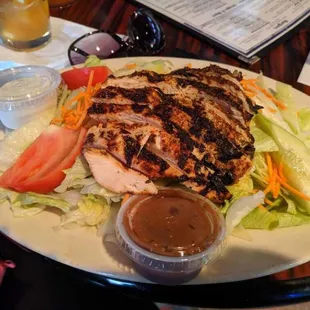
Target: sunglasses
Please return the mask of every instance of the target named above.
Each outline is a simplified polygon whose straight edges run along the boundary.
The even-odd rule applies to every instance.
[[[124,38],[116,34],[110,33],[102,30],[94,31],[84,35],[73,42],[68,49],[68,55],[71,65],[76,65],[84,63],[87,57],[91,55],[95,55],[100,59],[133,56],[150,56],[159,53],[166,45],[165,35],[161,26],[154,18],[151,12],[145,9],[138,9],[130,18],[128,28],[128,36]]]

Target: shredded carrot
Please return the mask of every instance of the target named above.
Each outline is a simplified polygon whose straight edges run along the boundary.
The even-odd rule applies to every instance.
[[[82,98],[84,97],[84,92],[82,92],[72,98],[66,102],[64,106],[65,108],[69,108],[70,107],[72,103],[76,102]]]
[[[250,91],[245,91],[245,95],[246,93],[247,97],[251,97],[250,98],[255,96],[255,93],[254,93]]]
[[[259,191],[258,189],[254,189],[250,191],[250,193],[255,194]]]
[[[275,189],[277,174],[277,168],[275,167],[274,166],[273,173],[272,177],[270,181],[271,186],[271,190],[273,194],[274,197]]]
[[[86,93],[88,94],[90,93],[93,80],[94,75],[94,71],[92,70],[90,73],[90,74],[87,86]]]
[[[127,193],[126,193],[123,198],[121,205],[123,205],[131,196],[131,194]]]
[[[274,98],[272,98],[272,100],[280,109],[285,110],[288,108],[280,101]]]
[[[271,157],[269,153],[265,153],[265,156],[267,164],[269,176],[269,180],[273,179],[272,178],[273,172],[272,161]]]
[[[258,207],[263,210],[265,210],[265,207],[263,205],[259,204]]]
[[[268,167],[268,171],[269,177],[266,181],[268,182],[268,184],[264,191],[265,195],[266,195],[270,192],[272,192],[273,199],[277,199],[279,195],[281,190],[281,186],[282,186],[294,194],[305,200],[310,201],[310,197],[296,189],[289,184],[288,184],[286,179],[283,174],[283,162],[280,162],[279,167],[276,166],[272,161],[271,157],[269,153],[265,153],[265,159]],[[270,204],[270,199],[269,201],[266,197],[265,199],[265,203]]]
[[[266,96],[273,101],[273,103],[279,107],[281,109],[285,110],[286,108],[286,107],[282,102],[278,100],[271,94],[265,89],[257,85],[256,86],[257,90],[258,89]]]
[[[75,124],[76,123],[73,127],[72,129],[78,129],[82,124],[82,123],[84,120],[87,114],[87,110],[84,110],[80,117],[74,120]]]
[[[281,185],[290,191],[294,194],[305,200],[310,201],[310,197],[299,191],[288,184],[282,179],[278,176],[277,175],[277,179]]]
[[[134,63],[128,63],[130,64],[126,64],[125,68],[128,69],[134,69],[138,66]]]
[[[256,83],[257,80],[255,79],[243,79],[241,82],[241,84],[246,84],[244,85],[248,84],[252,84]]]
[[[64,122],[65,126],[71,129],[78,129],[82,124],[87,115],[87,110],[92,104],[91,100],[93,93],[100,88],[100,83],[93,87],[92,87],[94,75],[93,69],[90,74],[86,89],[85,91],[81,92],[77,95],[66,102],[64,106],[61,107],[61,118],[56,118],[52,120],[52,123],[59,122]],[[76,106],[72,107],[72,103],[76,103]]]
[[[277,199],[279,195],[280,191],[281,184],[278,182],[276,182],[275,189],[273,196],[273,198]]]
[[[280,162],[279,169],[279,174],[280,178],[281,178],[286,182],[287,181],[283,173],[283,162]]]
[[[264,191],[265,195],[271,191],[271,184],[269,184]]]
[[[273,204],[273,202],[266,198],[264,200],[266,204],[270,205],[271,207]]]
[[[268,109],[271,113],[275,113],[278,112],[274,109],[270,107],[268,107]]]
[[[255,96],[255,93],[253,89],[254,88],[255,88],[260,91],[267,97],[271,100],[273,101],[273,103],[281,109],[285,111],[286,107],[282,102],[278,100],[269,92],[265,89],[261,87],[256,84],[257,80],[255,79],[244,79],[241,81],[241,85],[246,89],[244,90],[250,93],[254,93]],[[248,87],[250,86],[251,88]]]
[[[52,120],[52,124],[58,123],[64,121],[60,118],[55,118]]]

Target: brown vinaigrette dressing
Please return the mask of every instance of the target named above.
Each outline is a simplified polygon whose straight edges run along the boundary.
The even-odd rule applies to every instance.
[[[188,197],[185,193],[166,190],[155,196],[147,196],[143,195],[132,203],[128,208],[123,218],[123,223],[127,233],[132,240],[139,246],[150,252],[167,256],[180,256],[196,254],[206,250],[209,246],[213,244],[220,230],[220,225],[216,211],[204,200],[197,198]]]

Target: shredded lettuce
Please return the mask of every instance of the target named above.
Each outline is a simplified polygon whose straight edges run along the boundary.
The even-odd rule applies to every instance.
[[[92,178],[88,179],[91,180],[93,180],[93,183],[89,185],[84,186],[81,190],[81,194],[90,194],[100,196],[106,199],[109,204],[110,204],[113,202],[120,202],[123,196],[122,194],[115,193],[106,189],[100,185]]]
[[[60,199],[65,201],[70,204],[70,209],[76,206],[81,198],[81,192],[80,194],[79,190],[71,189],[73,190],[68,190],[62,193],[51,193],[51,195],[57,199]]]
[[[304,143],[295,136],[261,115],[257,116],[261,129],[262,129],[274,139],[279,148],[279,152],[272,153],[273,160],[279,165],[282,162],[284,175],[289,179],[289,184],[303,194],[310,196],[310,154],[309,150]],[[292,194],[292,196],[297,201],[300,208],[301,208],[310,214],[310,202],[302,198],[298,195]]]
[[[251,173],[251,175],[256,182],[262,187],[264,187],[267,183],[266,179],[268,176],[268,168],[266,163],[265,160],[264,154],[256,152],[254,155],[253,164],[254,169]]]
[[[270,136],[268,135],[263,131],[257,127],[253,127],[252,129],[251,127],[251,133],[253,136],[255,140],[254,145],[256,153],[257,152],[274,152],[279,150],[278,146],[276,144]]]
[[[226,231],[227,235],[231,234],[232,230],[236,226],[242,221],[243,225],[243,218],[247,216],[253,209],[257,208],[258,205],[263,203],[265,195],[262,191],[259,191],[259,192],[253,195],[249,196],[244,196],[234,202],[230,207],[227,212],[226,217]]]
[[[297,226],[310,223],[310,216],[308,215],[302,214],[304,213],[299,212],[295,214],[292,214],[284,212],[271,211],[272,215],[276,217],[278,221],[278,228],[289,227],[293,226]]]
[[[255,209],[243,218],[241,222],[242,226],[247,229],[273,229],[278,227],[279,223],[277,217],[270,212],[265,208],[255,208]]]
[[[290,127],[293,132],[293,133],[298,134],[300,131],[299,118],[298,120],[296,105],[293,99],[292,92],[292,86],[280,82],[276,82],[276,98],[282,102],[283,102],[286,107],[286,109],[280,111],[283,117],[283,118],[287,123]]]
[[[8,134],[6,138],[0,142],[0,150],[1,148],[0,157],[0,171],[2,173],[10,167],[27,147],[47,128],[54,115],[54,108],[46,111],[35,118],[35,119],[24,126]]]
[[[297,138],[301,140],[309,149],[310,147],[310,131],[304,131],[300,132],[297,136]]]
[[[19,201],[23,207],[27,208],[29,206],[36,204],[41,204],[46,206],[53,207],[57,208],[64,212],[66,212],[70,211],[70,204],[66,201],[60,198],[50,195],[46,195],[29,192],[30,193],[19,193],[16,198],[16,201]]]
[[[1,187],[0,194],[0,199],[3,200],[9,201],[13,212],[19,216],[25,215],[36,214],[43,210],[46,207],[54,207],[59,209],[64,212],[70,211],[70,203],[61,197],[57,197],[50,195],[46,195],[29,192],[30,193],[19,193],[14,191],[3,189]],[[34,210],[27,210],[32,209]]]
[[[17,203],[11,204],[13,203],[9,203],[9,201],[6,201],[5,204],[6,207],[10,207],[13,213],[14,218],[15,217],[20,217],[18,218],[33,216],[38,214],[45,210],[46,206],[41,204],[35,204],[25,207]]]
[[[124,67],[120,69],[113,71],[113,75],[119,77],[117,76],[122,76],[131,74],[135,72],[136,71],[148,70],[153,71],[159,74],[163,74],[168,73],[173,69],[173,66],[171,62],[167,60],[156,60],[151,62],[131,61]]]
[[[299,124],[302,131],[310,131],[310,108],[304,108],[298,111],[300,112],[296,113],[298,114]]]
[[[288,124],[284,119],[282,114],[281,111],[276,104],[261,91],[259,89],[255,89],[256,96],[253,99],[257,105],[264,107],[260,111],[262,115],[269,119],[271,119],[278,125],[290,132],[293,132]],[[261,72],[257,80],[257,84],[262,88],[266,89],[263,76]]]
[[[104,198],[91,195],[84,195],[78,204],[78,208],[67,213],[61,217],[61,222],[59,228],[74,228],[77,226],[92,226],[99,227],[108,217],[110,213],[110,206]]]
[[[174,66],[173,65],[170,61],[166,60],[158,60],[143,62],[145,61],[133,60],[132,60],[127,63],[127,65],[122,68],[115,70],[114,71],[111,67],[114,76],[122,76],[131,74],[135,72],[135,71],[139,71],[146,70],[153,71],[159,74],[163,74],[168,73],[172,70]],[[84,63],[85,68],[86,67],[100,66],[104,66],[106,65],[104,61],[99,59],[98,57],[94,55],[89,55]]]
[[[55,192],[62,193],[63,193],[69,188],[74,188],[81,187],[85,185],[90,184],[87,180],[86,178],[90,176],[91,176],[91,172],[87,163],[85,159],[81,156],[79,156],[72,167],[63,171],[66,175],[66,176],[62,183],[56,188],[55,187]]]
[[[232,195],[232,197],[230,200],[226,200],[224,206],[221,210],[222,213],[225,214],[233,203],[241,197],[244,196],[250,195],[253,190],[253,182],[250,175],[248,174],[247,174],[241,178],[238,183],[228,186],[227,187],[227,188]]]
[[[85,63],[84,61],[84,66],[87,67],[93,67],[100,66],[104,66],[104,61],[99,59],[98,57],[94,55],[91,55],[87,57]]]

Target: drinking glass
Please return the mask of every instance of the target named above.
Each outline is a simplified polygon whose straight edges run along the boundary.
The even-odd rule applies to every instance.
[[[0,0],[0,37],[4,45],[10,48],[18,50],[23,50],[32,49],[45,44],[50,40],[51,36],[48,0]]]

